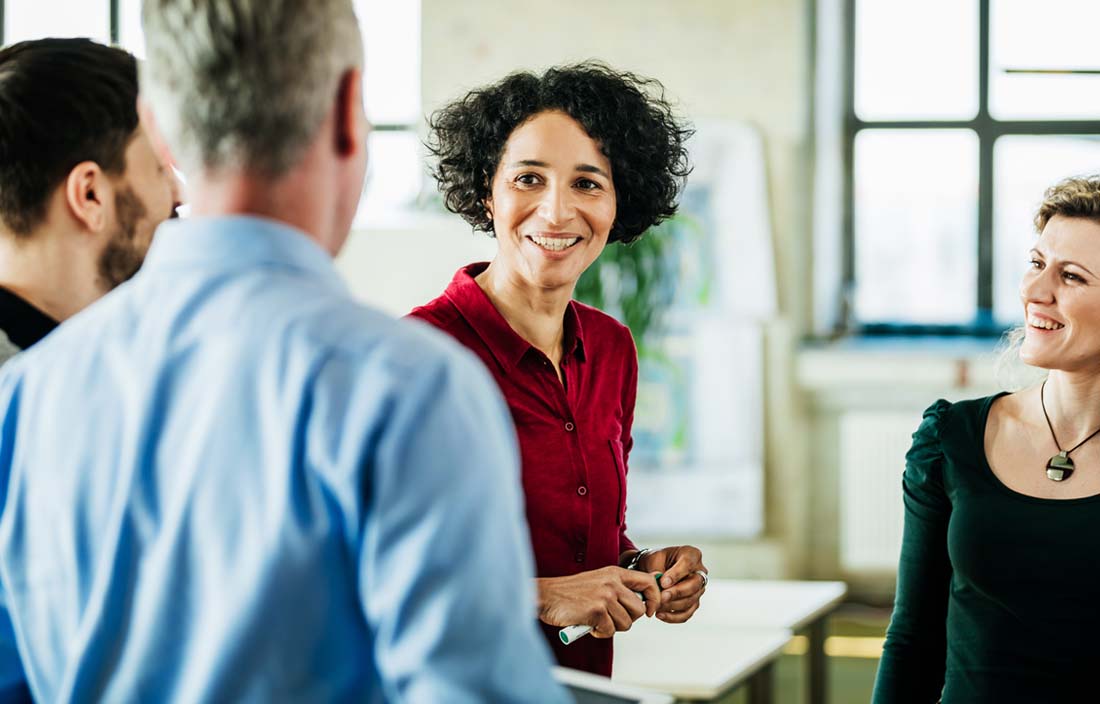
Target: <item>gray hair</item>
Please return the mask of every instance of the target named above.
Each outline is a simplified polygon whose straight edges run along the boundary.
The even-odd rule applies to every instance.
[[[298,163],[334,103],[341,76],[350,68],[363,66],[363,44],[351,0],[144,0],[142,14],[148,57],[140,72],[141,93],[153,110],[161,130],[184,169],[236,169],[277,177]]]

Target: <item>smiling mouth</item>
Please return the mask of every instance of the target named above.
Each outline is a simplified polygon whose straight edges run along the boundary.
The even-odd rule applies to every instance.
[[[1046,330],[1059,330],[1065,327],[1064,324],[1032,316],[1028,320],[1028,325],[1031,327]]]
[[[531,235],[526,238],[545,250],[557,252],[563,251],[575,245],[582,238],[578,237],[544,237],[536,235]]]

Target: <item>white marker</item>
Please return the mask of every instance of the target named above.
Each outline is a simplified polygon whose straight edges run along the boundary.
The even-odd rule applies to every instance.
[[[565,627],[559,630],[559,638],[563,644],[568,645],[589,634],[592,630],[592,626],[579,624]],[[639,592],[634,592],[644,603],[645,601],[643,594]],[[661,574],[657,574],[658,585]]]
[[[559,638],[563,644],[568,645],[580,638],[590,633],[592,627],[588,625],[571,625],[563,628],[559,630]]]

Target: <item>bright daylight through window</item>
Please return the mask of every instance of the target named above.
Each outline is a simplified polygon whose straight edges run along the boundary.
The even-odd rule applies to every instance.
[[[417,131],[422,120],[420,97],[420,1],[387,2],[382,0],[355,0],[354,5],[363,30],[366,52],[364,93],[368,116],[374,127],[368,146],[370,157],[366,188],[355,223],[357,227],[368,226],[412,205],[421,190],[423,156]],[[140,23],[141,0],[0,0],[3,5],[3,44],[50,36],[85,36],[106,43],[115,43],[142,58],[144,54],[144,40]],[[384,27],[386,31],[372,31],[373,27]]]
[[[847,140],[848,213],[843,287],[848,331],[872,333],[955,332],[996,334],[1021,317],[1016,290],[1034,234],[1030,221],[1045,187],[1067,176],[1100,172],[1100,55],[1096,52],[1094,30],[1100,23],[1100,4],[1091,0],[1050,0],[1041,4],[1011,0],[850,0],[848,24],[851,35]]]

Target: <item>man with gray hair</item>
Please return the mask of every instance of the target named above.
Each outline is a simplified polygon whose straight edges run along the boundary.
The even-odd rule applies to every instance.
[[[350,0],[146,0],[143,13],[149,60],[142,70],[143,118],[188,172],[194,218],[161,226],[140,273],[4,368],[0,389],[0,696],[24,687],[42,701],[558,702],[567,698],[551,677],[549,653],[535,627],[531,558],[521,507],[517,451],[504,403],[475,359],[424,326],[394,320],[353,302],[330,261],[346,238],[364,180],[368,125],[360,96],[362,47]]]

